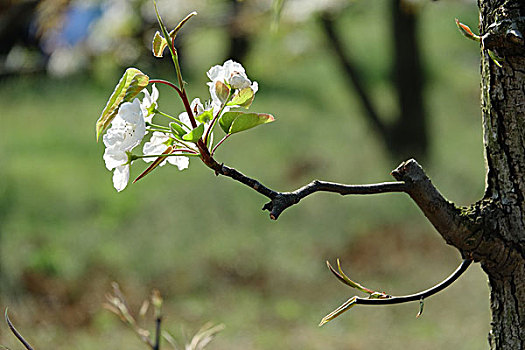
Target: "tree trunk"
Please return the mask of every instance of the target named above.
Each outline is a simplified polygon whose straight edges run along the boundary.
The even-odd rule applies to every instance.
[[[525,179],[525,43],[524,39],[525,23],[525,2],[521,0],[505,1],[479,0],[480,18],[480,32],[483,38],[481,67],[482,81],[482,108],[485,154],[487,164],[486,189],[484,203],[489,203],[490,209],[485,219],[485,239],[501,243],[494,246],[490,254],[481,259],[483,269],[488,274],[491,293],[492,328],[489,337],[491,349],[525,350]],[[489,55],[502,58],[500,65]]]
[[[396,90],[399,109],[399,115],[387,134],[385,135],[390,151],[403,159],[414,157],[425,157],[428,152],[428,138],[427,121],[424,103],[424,75],[417,32],[419,15],[417,5],[411,5],[408,1],[398,0],[392,0],[392,28],[394,47],[393,80]]]
[[[391,0],[391,28],[393,47],[392,82],[396,91],[399,113],[391,118],[386,118],[379,113],[359,72],[359,67],[352,61],[352,56],[344,46],[336,26],[336,21],[339,14],[328,12],[322,13],[320,17],[323,29],[327,37],[327,42],[334,50],[335,55],[346,75],[348,83],[355,91],[359,99],[365,116],[384,142],[386,149],[394,159],[399,160],[413,157],[420,158],[426,157],[428,153],[429,141],[427,126],[427,119],[424,101],[424,84],[425,78],[417,35],[419,11],[417,6],[405,0]],[[384,120],[393,119],[390,123]]]
[[[245,4],[237,0],[230,0],[231,6],[229,13],[227,28],[229,39],[229,47],[228,58],[238,62],[243,62],[250,48],[250,37],[243,25],[243,19],[242,8]]]

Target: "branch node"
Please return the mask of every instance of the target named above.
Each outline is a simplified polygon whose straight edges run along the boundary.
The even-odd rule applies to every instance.
[[[428,179],[420,164],[414,159],[410,159],[404,162],[403,162],[395,169],[390,173],[394,178],[399,181],[404,181],[408,183],[413,183],[424,180]]]

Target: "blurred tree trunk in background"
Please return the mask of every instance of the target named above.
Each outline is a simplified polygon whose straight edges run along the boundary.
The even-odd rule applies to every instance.
[[[29,29],[32,21],[35,15],[35,10],[39,1],[32,1],[24,1],[15,3],[5,2],[0,2],[0,79],[5,78],[10,75],[24,72],[10,72],[5,70],[4,63],[5,59],[10,51],[17,45],[22,45],[26,47],[33,47],[38,49],[38,40],[31,36]],[[34,73],[34,71],[30,71],[29,73]]]
[[[343,46],[339,33],[336,28],[337,16],[326,14],[321,16],[324,31],[328,38],[328,42],[334,50],[340,64],[346,73],[348,82],[358,95],[365,115],[384,142],[388,152],[397,161],[412,157],[424,158],[428,152],[428,135],[426,117],[423,98],[424,78],[417,35],[418,17],[418,10],[416,6],[402,0],[392,0],[391,5],[392,20],[391,25],[392,41],[394,45],[392,75],[393,84],[396,89],[399,112],[392,123],[386,123],[384,117],[380,116],[368,92],[355,64]]]
[[[242,6],[244,6],[244,2],[236,0],[230,0],[231,8],[228,12],[227,29],[229,41],[229,50],[227,54],[227,58],[239,62],[244,62],[246,56],[249,50],[250,45],[250,36],[243,27],[242,20]]]
[[[0,4],[0,54],[7,54],[18,41],[22,41],[25,45],[33,45],[36,43],[29,36],[29,31],[28,29],[33,18],[36,6],[39,3],[36,1],[26,1],[10,5],[9,3]]]
[[[387,146],[392,153],[401,157],[426,156],[428,149],[428,135],[423,91],[424,87],[424,74],[421,62],[420,49],[417,36],[418,16],[417,9],[412,5],[403,4],[403,0],[392,0],[392,18],[394,50],[393,79],[397,94],[399,109],[399,114],[395,122],[389,128],[390,133],[386,137]]]

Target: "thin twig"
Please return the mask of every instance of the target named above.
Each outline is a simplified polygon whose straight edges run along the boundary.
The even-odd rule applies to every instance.
[[[11,331],[15,336],[24,346],[27,350],[33,350],[32,346],[27,342],[14,326],[10,320],[8,316],[8,310],[6,307],[5,314],[5,318],[9,328],[10,328]]]
[[[370,295],[370,298],[362,298],[354,296],[349,299],[336,309],[322,319],[319,325],[321,326],[339,316],[356,305],[371,305],[375,306],[384,305],[391,305],[411,302],[416,301],[420,301],[420,308],[417,317],[421,316],[424,300],[427,298],[436,294],[449,286],[457,280],[467,269],[473,261],[472,259],[464,259],[458,268],[448,277],[440,283],[424,291],[414,294],[402,296],[392,296],[385,293],[374,293]],[[344,283],[347,284],[344,280],[338,279]]]
[[[440,283],[428,289],[414,294],[402,296],[393,296],[389,298],[379,299],[375,299],[361,298],[357,297],[356,304],[369,305],[391,305],[423,300],[438,293],[446,288],[456,281],[468,268],[472,264],[473,260],[469,259],[464,259],[457,269],[448,277]]]
[[[153,348],[153,350],[158,350],[160,349],[161,331],[161,327],[162,317],[160,316],[159,315],[156,319],[155,341]]]
[[[211,152],[211,156],[213,156],[218,147],[232,135],[233,134],[226,134],[214,147]]]

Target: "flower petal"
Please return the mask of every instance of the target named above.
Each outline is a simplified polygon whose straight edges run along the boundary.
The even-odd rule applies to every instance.
[[[123,151],[117,148],[106,148],[103,157],[106,166],[108,170],[111,170],[126,163],[128,160],[127,154]]]
[[[177,168],[181,171],[189,167],[189,158],[185,156],[171,156],[166,160],[171,164],[177,166]]]
[[[143,151],[144,155],[158,155],[163,153],[168,147],[165,142],[169,140],[169,136],[167,134],[160,132],[154,132],[152,136],[149,141],[144,144]],[[149,158],[142,158],[146,162],[152,162],[156,159],[153,157]],[[161,167],[167,162],[164,160],[160,165]]]
[[[129,179],[130,170],[130,166],[128,165],[123,165],[115,168],[113,176],[113,184],[115,188],[118,192],[122,191],[127,186]]]

